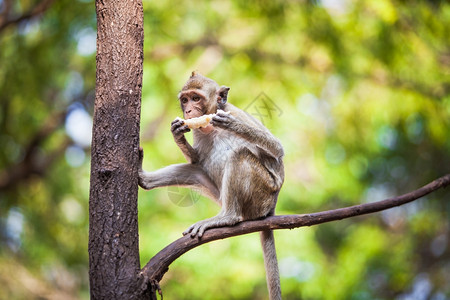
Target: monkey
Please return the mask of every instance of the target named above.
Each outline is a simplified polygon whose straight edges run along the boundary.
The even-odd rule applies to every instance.
[[[230,88],[224,85],[220,86],[215,81],[193,71],[190,77],[179,92],[178,97],[185,120],[209,114],[215,114],[208,125],[197,129],[193,129],[193,146],[186,139],[185,134],[191,130],[182,119],[177,118],[171,124],[171,130],[174,139],[188,163],[171,165],[152,172],[147,172],[142,169],[143,151],[141,147],[139,153],[140,166],[139,173],[139,185],[145,189],[175,185],[193,188],[217,202],[221,207],[220,212],[215,216],[198,222],[190,226],[182,235],[201,238],[205,230],[216,227],[231,226],[243,221],[259,219],[274,215],[279,192],[284,181],[283,147],[278,139],[259,121],[246,112],[227,102]],[[281,299],[281,292],[277,258],[273,233],[270,229],[259,233],[263,250],[266,276],[270,299]]]

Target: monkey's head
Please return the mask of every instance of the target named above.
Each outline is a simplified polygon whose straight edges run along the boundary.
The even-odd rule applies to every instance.
[[[230,88],[225,86],[219,86],[215,81],[204,76],[194,71],[178,95],[178,97],[185,119],[188,119],[201,116],[205,114],[217,113],[217,109],[224,109],[227,99],[228,92]]]

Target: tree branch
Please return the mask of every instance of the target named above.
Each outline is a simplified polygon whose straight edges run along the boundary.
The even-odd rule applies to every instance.
[[[10,1],[6,1],[4,14],[1,19],[0,22],[0,32],[6,28],[11,25],[17,24],[25,20],[30,19],[45,12],[51,5],[54,1],[55,0],[43,0],[37,4],[28,11],[19,16],[13,17],[8,18],[8,14],[10,13]]]
[[[418,199],[430,193],[446,186],[450,185],[450,174],[447,174],[416,190],[406,194],[376,202],[369,203],[309,214],[297,215],[287,215],[273,216],[260,220],[243,222],[231,227],[225,227],[210,229],[206,231],[201,239],[196,238],[192,238],[188,235],[181,238],[175,241],[156,254],[146,265],[140,272],[142,287],[146,289],[149,284],[159,282],[167,271],[170,264],[183,254],[192,249],[203,244],[216,240],[265,230],[286,229],[315,225],[376,212],[402,205]]]
[[[44,156],[40,155],[40,148],[44,141],[60,128],[60,127],[64,122],[67,112],[65,111],[58,111],[47,118],[43,125],[30,140],[24,152],[24,156],[23,160],[4,169],[0,169],[0,191],[12,188],[28,177],[33,174],[43,175],[51,164],[64,153],[66,149],[71,143],[70,139],[67,137],[54,149]]]

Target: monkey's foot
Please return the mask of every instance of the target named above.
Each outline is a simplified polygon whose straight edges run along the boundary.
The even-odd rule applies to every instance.
[[[187,230],[183,232],[183,235],[186,235],[190,233],[190,236],[193,237],[197,236],[201,238],[205,230],[210,228],[214,228],[226,226],[231,226],[243,221],[242,217],[222,216],[216,216],[211,218],[200,221],[190,226]]]

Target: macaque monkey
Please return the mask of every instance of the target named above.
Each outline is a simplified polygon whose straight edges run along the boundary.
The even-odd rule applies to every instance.
[[[175,141],[189,163],[171,165],[153,172],[147,172],[142,169],[143,150],[140,151],[139,185],[145,189],[175,185],[195,188],[218,203],[222,207],[218,215],[198,222],[190,226],[183,234],[201,238],[205,230],[216,227],[231,226],[243,221],[263,218],[274,214],[279,192],[284,180],[283,149],[281,143],[261,123],[245,112],[227,102],[229,87],[219,86],[216,82],[197,73],[194,71],[178,95],[185,120],[212,114],[210,123],[202,127],[193,129],[194,146],[190,146],[184,135],[191,130],[184,120],[177,118],[171,124],[171,130]],[[276,255],[273,232],[269,230],[260,233],[264,257],[270,299],[281,299],[281,293],[277,259]]]

